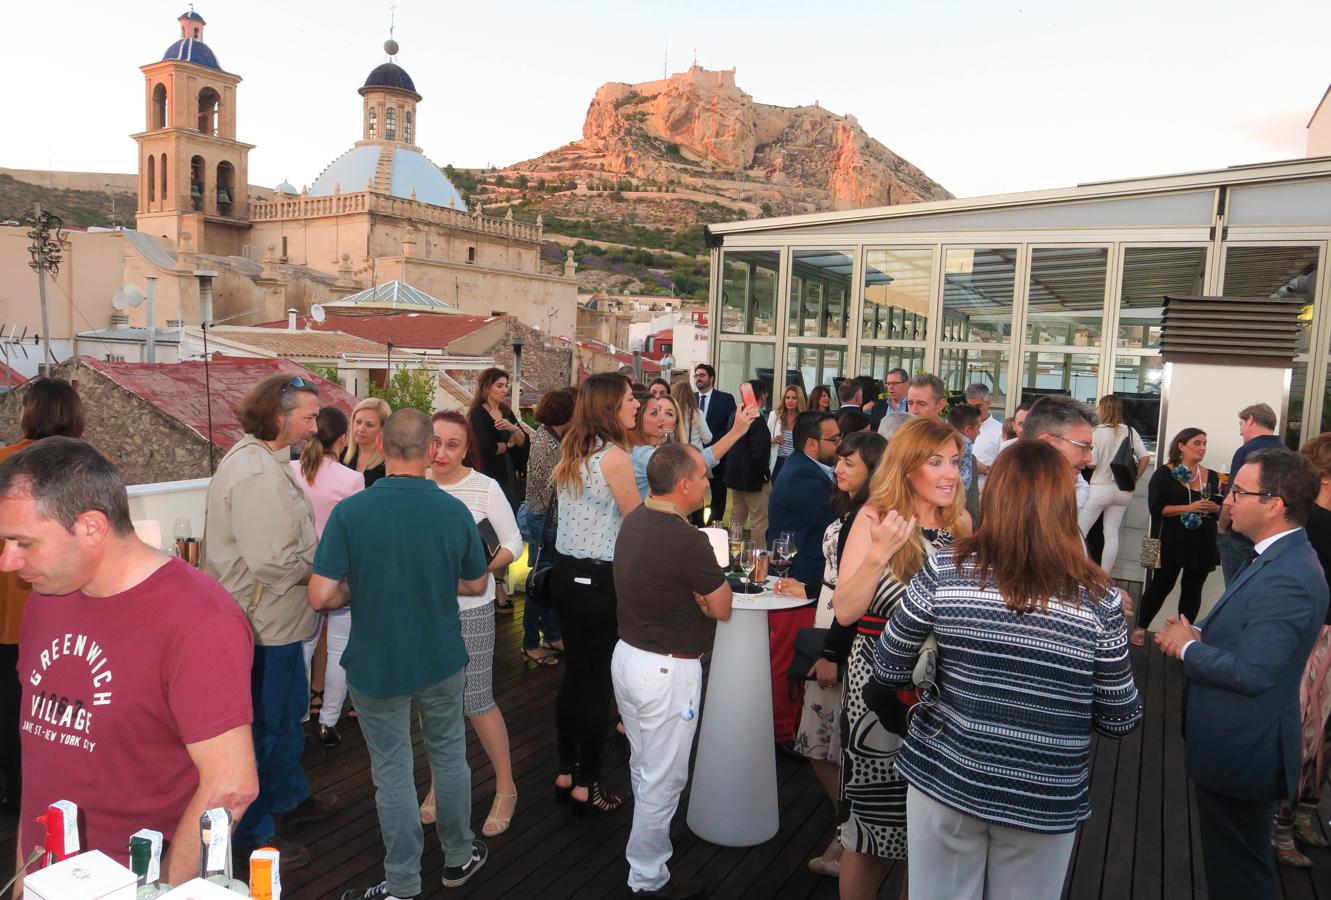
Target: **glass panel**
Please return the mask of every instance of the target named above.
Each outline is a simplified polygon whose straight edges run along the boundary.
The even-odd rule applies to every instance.
[[[1098,400],[1097,396],[1099,356],[1090,354],[1076,354],[1027,352],[1025,356],[1024,380],[1021,396],[1022,401],[1034,400],[1043,395],[1056,394],[1066,394],[1094,408]]]
[[[798,382],[807,392],[820,384],[833,388],[834,380],[842,376],[845,359],[845,349],[815,345],[790,345],[787,349],[787,383]]]
[[[994,343],[1007,343],[1011,336],[1012,313],[1014,290],[1016,249],[948,249],[945,256],[943,340]]]
[[[1163,362],[1157,357],[1117,356],[1115,365],[1113,387],[1113,393],[1123,399],[1126,422],[1138,431],[1147,447],[1153,451],[1157,446],[1161,396],[1160,389],[1163,377]]]
[[[1135,247],[1125,249],[1118,330],[1119,347],[1138,349],[1158,349],[1163,298],[1167,294],[1201,295],[1203,288],[1206,247],[1171,248]]]
[[[792,257],[793,266],[790,295],[788,334],[792,336],[819,337],[840,337],[844,335],[853,264],[851,253],[834,250],[794,250]]]
[[[772,382],[776,348],[771,343],[751,343],[723,340],[720,347],[717,376],[718,388],[738,396],[738,388],[742,382],[755,378],[763,379],[769,386],[769,395]]]
[[[1033,248],[1028,290],[1027,343],[1034,345],[1051,344],[1094,347],[1101,344],[1107,273],[1108,248]]]
[[[859,374],[872,376],[880,381],[884,381],[889,370],[893,368],[902,368],[912,375],[925,370],[925,347],[862,347],[860,356]]]
[[[775,251],[745,251],[741,252],[728,252],[723,255],[723,270],[721,306],[722,331],[727,333],[774,334],[774,323],[779,253]]]
[[[933,251],[926,249],[868,250],[866,254],[862,336],[867,339],[925,340],[932,272]]]
[[[950,394],[960,394],[969,384],[982,383],[990,388],[992,404],[991,415],[1002,421],[1008,392],[1009,364],[1009,351],[957,349],[945,349],[941,350],[939,374]]]
[[[1303,426],[1305,401],[1307,393],[1308,367],[1307,362],[1296,361],[1293,365],[1288,417],[1284,435],[1286,445],[1293,450],[1299,450]]]
[[[1302,326],[1298,346],[1299,353],[1308,351],[1313,314],[1314,293],[1317,279],[1318,247],[1231,247],[1227,250],[1223,290],[1226,296],[1297,298],[1304,300],[1306,306],[1299,318]]]

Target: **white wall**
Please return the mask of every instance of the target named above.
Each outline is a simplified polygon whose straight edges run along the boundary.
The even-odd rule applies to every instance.
[[[128,486],[127,491],[129,498],[131,518],[136,524],[147,521],[156,521],[159,527],[163,548],[172,547],[175,521],[179,517],[188,518],[192,537],[201,538],[203,533],[206,496],[209,479],[192,480]]]

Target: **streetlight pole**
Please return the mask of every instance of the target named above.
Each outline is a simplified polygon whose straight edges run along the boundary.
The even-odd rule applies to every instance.
[[[43,374],[49,373],[49,364],[53,361],[50,350],[50,322],[45,273],[50,272],[53,277],[57,275],[61,259],[62,245],[66,236],[61,218],[41,209],[40,203],[34,203],[34,213],[24,218],[24,224],[30,228],[27,235],[31,242],[29,249],[31,260],[29,264],[37,273],[39,298],[42,320],[42,336],[43,356],[38,371]]]

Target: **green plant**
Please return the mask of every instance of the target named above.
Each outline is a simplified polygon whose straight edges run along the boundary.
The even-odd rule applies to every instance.
[[[335,384],[341,384],[340,376],[338,370],[335,366],[323,366],[315,364],[310,364],[305,367],[315,374]]]
[[[405,408],[415,408],[428,415],[433,412],[433,403],[438,378],[432,370],[420,368],[410,369],[400,365],[387,381],[386,387],[380,388],[371,382],[370,389],[371,396],[384,399],[393,410]]]

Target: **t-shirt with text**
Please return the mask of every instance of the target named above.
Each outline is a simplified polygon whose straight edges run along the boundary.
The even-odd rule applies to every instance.
[[[22,857],[44,844],[44,828],[35,821],[54,800],[72,800],[80,809],[81,848],[99,850],[127,866],[129,836],[143,828],[158,830],[169,841],[198,784],[198,773],[185,745],[205,741],[252,722],[250,675],[253,653],[253,630],[231,596],[214,579],[178,560],[171,560],[138,585],[112,597],[91,597],[79,592],[62,595],[32,594],[23,620],[18,670],[23,692],[19,720],[23,767]]]

